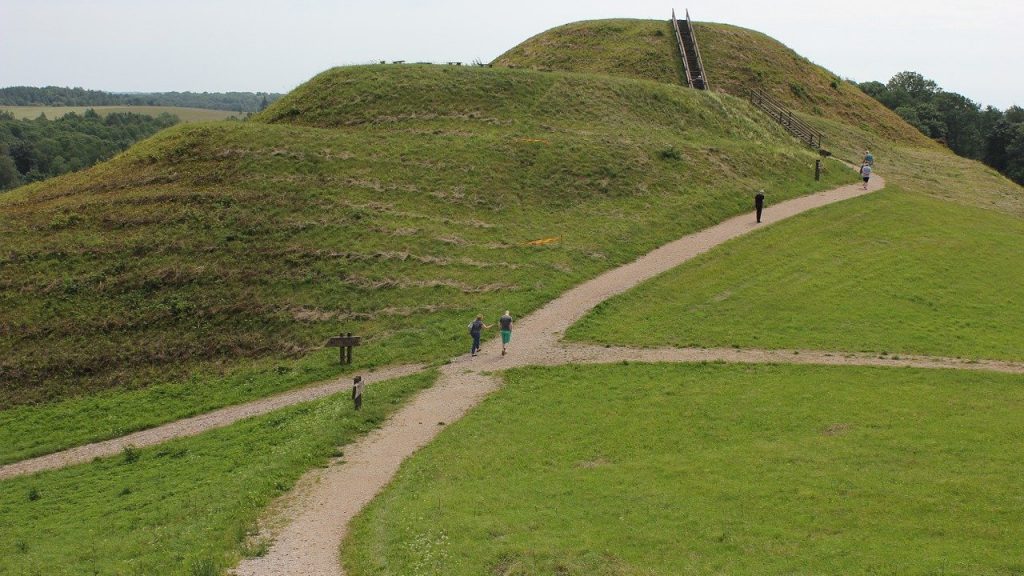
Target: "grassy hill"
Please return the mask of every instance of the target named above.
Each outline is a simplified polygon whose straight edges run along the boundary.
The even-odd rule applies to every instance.
[[[683,82],[684,74],[683,64],[674,40],[674,32],[669,20],[661,21],[626,19],[608,19],[571,23],[551,29],[528,39],[498,57],[492,62],[493,66],[607,75],[655,81],[668,84],[679,84]]]
[[[800,117],[825,133],[824,147],[850,163],[859,163],[863,150],[872,149],[885,176],[895,176],[906,190],[1015,214],[1024,214],[1024,198],[1021,188],[980,163],[961,158],[931,140],[854,85],[841,79],[837,74],[816,65],[779,42],[759,32],[725,24],[695,22],[694,28],[712,89],[744,99],[751,88],[765,90],[792,108]],[[633,20],[620,19],[577,22],[548,30],[529,39],[495,59],[494,66],[602,74],[648,79],[666,83],[680,83],[681,64],[669,21]]]
[[[678,236],[749,208],[749,190],[769,186],[781,196],[802,194],[851,179],[845,170],[834,170],[819,184],[812,180],[813,155],[739,99],[647,81],[511,70],[424,66],[373,66],[334,69],[318,76],[250,122],[201,123],[172,128],[93,169],[15,191],[0,198],[1,270],[0,371],[4,381],[0,407],[52,401],[106,389],[134,389],[166,381],[185,384],[164,395],[180,399],[191,388],[224,387],[223,403],[273,390],[248,390],[218,376],[253,359],[268,358],[287,374],[297,358],[316,351],[328,335],[347,330],[367,337],[354,369],[400,361],[438,361],[463,350],[467,317],[478,312],[493,316],[508,308],[525,314],[571,285]],[[529,242],[550,237],[558,240],[538,247]]]
[[[742,97],[754,86],[773,94],[826,134],[826,147],[854,164],[865,147],[872,150],[894,193],[827,209],[714,252],[602,307],[569,333],[570,338],[622,344],[798,347],[1015,359],[1024,358],[1019,327],[1024,309],[1004,296],[1024,279],[1020,274],[1020,218],[1024,216],[1024,190],[984,165],[961,158],[930,140],[857,88],[761,33],[728,25],[697,23],[695,28],[713,89]],[[665,82],[678,81],[666,68],[679,60],[673,51],[654,65],[654,46],[675,48],[668,22],[624,20],[573,23],[537,35],[496,59],[495,65],[647,77]]]
[[[340,371],[319,346],[327,335],[350,330],[366,337],[353,369],[401,361],[435,361],[465,350],[468,315],[529,312],[567,287],[664,242],[749,208],[751,188],[769,188],[772,201],[852,180],[852,172],[832,163],[818,184],[810,178],[816,156],[737,97],[755,78],[827,131],[831,149],[849,161],[870,146],[893,189],[839,210],[857,217],[850,223],[825,210],[775,229],[795,260],[834,241],[836,229],[857,240],[856,267],[834,262],[799,272],[856,289],[863,269],[884,280],[902,263],[872,243],[884,225],[926,272],[944,252],[914,232],[969,215],[959,233],[986,232],[952,246],[963,251],[1009,242],[1022,214],[1020,188],[922,138],[827,73],[758,34],[726,26],[697,24],[711,83],[727,92],[702,93],[677,86],[678,65],[665,22],[618,21],[579,24],[539,36],[501,58],[533,50],[515,69],[378,66],[333,69],[318,76],[250,122],[178,126],[89,171],[19,190],[0,199],[0,381],[0,462],[17,459],[328,377]],[[439,570],[448,573],[672,574],[686,572],[788,572],[1013,573],[1017,568],[1019,499],[1004,479],[1019,476],[1019,376],[949,371],[714,365],[571,367],[520,370],[508,376],[508,386],[404,465],[398,479],[358,521],[344,555],[353,574]],[[2,523],[2,566],[25,571],[58,559],[73,570],[213,573],[266,544],[245,542],[258,510],[331,452],[329,447],[379,423],[390,408],[433,379],[431,374],[386,384],[372,410],[355,419],[342,395],[157,447],[2,484]],[[1014,294],[1018,286],[1009,272],[991,275],[981,294]],[[979,267],[946,267],[943,279],[985,274]],[[904,225],[938,204],[938,218]]]
[[[730,25],[698,22],[693,24],[708,78],[713,90],[745,98],[750,89],[758,88],[771,94],[797,111],[825,119],[837,120],[869,132],[874,139],[935,147],[926,137],[858,88],[801,56],[777,41],[759,32]],[[551,29],[529,39],[495,59],[492,65],[524,68],[606,74],[677,84],[682,82],[682,66],[670,21],[634,20],[617,19],[578,22]]]

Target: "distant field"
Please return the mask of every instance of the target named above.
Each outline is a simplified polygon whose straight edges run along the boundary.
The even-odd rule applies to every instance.
[[[183,122],[195,122],[221,120],[233,117],[240,118],[244,115],[236,111],[213,110],[196,108],[186,108],[163,106],[62,106],[58,107],[48,106],[0,106],[0,110],[10,112],[18,119],[35,119],[41,114],[45,114],[47,118],[52,120],[71,113],[83,114],[87,109],[92,109],[102,116],[112,113],[131,113],[154,116],[164,113],[175,115]]]
[[[619,576],[702,574],[1020,574],[1024,505],[1019,489],[1024,459],[1019,422],[1024,403],[1024,377],[1014,375],[901,369],[691,364],[538,368],[512,371],[502,389],[408,460],[390,486],[358,517],[342,550],[347,573],[356,576],[405,574],[498,575],[541,574]]]

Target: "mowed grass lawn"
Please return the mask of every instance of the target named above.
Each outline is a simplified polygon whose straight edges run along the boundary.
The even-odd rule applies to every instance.
[[[1024,360],[1024,249],[1024,220],[1001,213],[938,200],[892,188],[879,193],[817,210],[728,243],[621,296],[605,302],[568,332],[569,339],[638,346],[723,346],[815,349],[897,354],[908,353],[955,357]],[[771,205],[767,206],[766,219],[771,222]]]
[[[350,576],[426,574],[465,575],[559,574],[588,575],[780,574],[1020,574],[1024,567],[1024,499],[1021,495],[1024,453],[1019,417],[1024,406],[1024,376],[991,373],[820,366],[693,364],[685,365],[616,365],[522,369],[508,373],[506,386],[403,465],[395,481],[358,518],[341,552]]]
[[[10,112],[17,119],[34,119],[43,114],[49,119],[53,120],[72,113],[80,115],[91,109],[101,116],[105,116],[111,113],[132,113],[157,117],[164,112],[176,116],[183,122],[195,122],[225,120],[231,118],[243,118],[244,114],[234,111],[215,110],[194,108],[163,106],[0,106],[0,111]]]
[[[213,576],[236,564],[240,556],[264,554],[268,543],[250,537],[258,516],[272,499],[291,489],[296,480],[309,469],[324,464],[336,449],[383,422],[406,398],[433,383],[436,371],[372,385],[366,389],[363,409],[357,413],[345,393],[243,421],[221,429],[83,465],[0,482],[0,575],[168,575]]]

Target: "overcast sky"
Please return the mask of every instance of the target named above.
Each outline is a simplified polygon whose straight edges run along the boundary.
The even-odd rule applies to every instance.
[[[961,93],[979,103],[1004,109],[1012,104],[1024,105],[1024,81],[1020,61],[1024,51],[1024,0],[863,0],[843,3],[818,0],[636,0],[522,0],[501,3],[482,0],[364,0],[303,0],[268,2],[255,0],[0,0],[0,85],[72,86],[111,91],[253,91],[286,92],[328,67],[386,60],[487,62],[527,38],[555,26],[579,20],[610,18],[668,19],[672,7],[680,13],[688,7],[694,20],[730,23],[764,32],[845,79],[885,81],[902,70],[918,71],[947,90]]]

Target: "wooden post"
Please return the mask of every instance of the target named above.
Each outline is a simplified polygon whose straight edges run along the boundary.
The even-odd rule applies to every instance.
[[[353,336],[351,332],[344,335],[330,338],[325,346],[330,347],[339,347],[339,357],[341,365],[351,364],[353,356],[352,347],[360,345],[361,338],[357,336]]]
[[[364,384],[361,376],[356,376],[353,380],[353,385],[352,394],[355,410],[360,410],[362,403],[362,396]]]
[[[818,181],[820,180],[821,166],[821,161],[820,159],[816,160],[815,175],[815,180]]]

